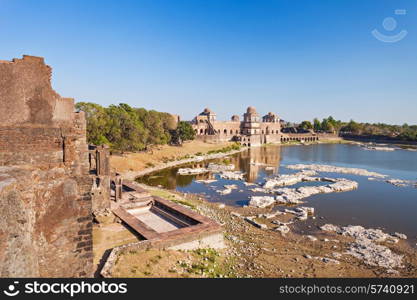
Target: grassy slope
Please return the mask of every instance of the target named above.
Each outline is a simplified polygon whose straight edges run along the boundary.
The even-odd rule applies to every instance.
[[[206,143],[194,140],[196,141],[187,142],[180,146],[173,146],[165,145],[153,147],[151,150],[145,152],[124,154],[123,156],[117,155],[113,155],[110,160],[112,169],[119,173],[123,173],[127,171],[140,171],[150,167],[152,167],[164,162],[183,158],[188,155],[194,155],[199,152],[204,154],[210,151],[220,149],[232,144],[229,142],[214,144]]]

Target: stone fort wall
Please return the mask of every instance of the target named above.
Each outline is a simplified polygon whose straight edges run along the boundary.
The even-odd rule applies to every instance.
[[[74,100],[60,97],[51,87],[51,68],[45,64],[43,58],[28,56],[10,61],[0,61],[0,235],[0,277],[84,277],[92,275],[92,203],[91,198],[92,178],[89,174],[88,152],[86,141],[86,126],[84,114],[74,112]]]

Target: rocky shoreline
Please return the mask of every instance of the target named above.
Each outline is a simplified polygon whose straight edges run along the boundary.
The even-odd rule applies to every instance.
[[[165,163],[161,163],[155,166],[149,167],[139,171],[121,171],[115,170],[116,172],[120,172],[123,177],[129,180],[133,180],[139,177],[155,172],[163,170],[169,168],[190,163],[198,162],[208,160],[221,158],[241,152],[245,151],[249,149],[249,147],[242,147],[241,149],[228,152],[224,153],[218,153],[202,155],[196,155],[192,157],[185,159],[177,160]],[[281,146],[301,146],[304,144],[298,143],[296,144],[281,144]],[[323,140],[318,142],[318,144],[324,144],[329,143],[329,141]],[[349,141],[344,141],[347,143],[354,143]]]
[[[265,209],[276,204],[296,204],[304,203],[300,200],[316,194],[349,191],[358,188],[358,182],[342,178],[319,177],[317,172],[352,174],[360,176],[371,176],[375,179],[380,179],[395,185],[403,185],[405,181],[392,179],[385,179],[387,175],[356,168],[345,168],[326,165],[307,164],[288,165],[287,169],[298,170],[298,173],[278,175],[266,179],[262,186],[257,186],[251,189],[254,193],[259,192],[272,194],[275,196],[250,196],[249,207]],[[397,233],[390,235],[383,232],[379,229],[366,229],[362,226],[352,225],[343,227],[327,224],[319,229],[328,232],[333,232],[339,235],[353,237],[354,241],[347,244],[345,253],[333,253],[333,257],[327,257],[306,255],[307,259],[315,259],[327,263],[340,264],[338,259],[345,255],[350,255],[370,266],[385,268],[387,274],[400,275],[399,269],[405,267],[402,263],[403,255],[392,252],[390,248],[382,243],[397,244],[399,240],[408,238],[403,234]],[[243,217],[244,221],[261,230],[272,230],[286,236],[291,230],[290,225],[296,222],[307,220],[309,215],[314,218],[314,207],[297,207],[293,209],[287,209],[266,214],[261,214]],[[303,182],[311,182],[313,181],[329,183],[322,186],[304,186],[296,188],[290,188],[284,187]],[[285,222],[275,219],[279,215],[294,215],[290,221]],[[271,228],[261,220],[270,220],[275,227]],[[309,235],[308,238],[312,241],[317,241],[316,237]],[[219,192],[223,194],[229,194],[233,188],[229,188],[228,193]]]
[[[349,247],[345,253],[364,261],[365,264],[372,266],[378,266],[387,269],[387,272],[393,274],[399,274],[399,271],[395,268],[403,268],[402,260],[403,256],[393,252],[386,246],[380,244],[384,242],[395,244],[399,242],[399,239],[408,239],[404,234],[396,233],[392,235],[385,233],[379,229],[366,229],[361,226],[356,226],[350,225],[345,227],[341,227],[329,224],[325,224],[320,229],[325,231],[332,232],[342,235],[349,236],[354,238],[354,242],[350,243]]]
[[[188,202],[195,210],[217,221],[223,227],[227,248],[218,255],[223,259],[218,267],[223,271],[215,277],[372,277],[417,277],[417,261],[415,249],[411,249],[404,241],[404,236],[398,233],[387,234],[378,229],[366,229],[360,226],[349,225],[344,227],[329,224],[325,224],[307,233],[297,233],[290,228],[299,225],[308,218],[316,219],[314,208],[304,207],[287,208],[281,211],[274,211],[268,208],[238,207],[232,207],[209,202],[198,195],[167,191],[159,188],[149,187],[150,191],[161,192],[172,194],[175,199],[181,199],[185,206]],[[212,275],[204,273],[196,277],[211,277]],[[179,276],[189,276],[184,270]]]
[[[155,172],[174,167],[181,165],[209,160],[223,158],[237,153],[242,152],[248,149],[247,147],[242,147],[241,149],[223,153],[217,153],[204,155],[196,156],[189,158],[160,164],[154,167],[147,168],[143,170],[139,171],[127,171],[122,173],[123,177],[129,180],[133,180],[139,177]],[[202,174],[200,173],[194,173],[197,174]]]

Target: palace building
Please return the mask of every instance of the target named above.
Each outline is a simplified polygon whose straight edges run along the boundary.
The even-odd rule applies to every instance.
[[[268,143],[277,143],[281,142],[281,127],[280,118],[275,114],[271,112],[261,118],[260,116],[254,107],[250,106],[243,115],[243,120],[241,121],[239,115],[233,115],[230,121],[218,121],[214,112],[207,108],[201,113],[193,119],[192,124],[197,138],[206,141],[235,141],[245,146],[255,146]]]
[[[319,135],[313,132],[293,133],[286,133],[282,132],[281,119],[274,113],[270,112],[261,118],[257,111],[253,106],[249,106],[243,116],[243,120],[237,115],[233,115],[230,121],[221,121],[217,120],[216,114],[208,108],[205,108],[203,112],[196,116],[191,122],[197,139],[207,142],[212,142],[235,141],[244,146],[257,146],[269,143],[276,143],[296,141],[303,142],[314,142],[319,140]]]

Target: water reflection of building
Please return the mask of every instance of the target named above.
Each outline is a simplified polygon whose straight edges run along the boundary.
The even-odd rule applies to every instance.
[[[252,147],[252,148],[222,160],[224,161],[228,161],[235,166],[236,171],[240,170],[246,174],[245,178],[248,182],[252,182],[256,181],[260,170],[264,169],[267,173],[276,174],[279,168],[281,159],[281,147]],[[211,173],[197,174],[199,175],[187,176],[198,180],[202,180],[215,179],[215,173]],[[207,167],[208,162],[200,162],[192,165],[191,168],[202,168]]]
[[[236,170],[240,170],[246,173],[246,180],[249,182],[254,182],[257,178],[261,169],[267,168],[268,172],[277,173],[280,165],[281,157],[281,147],[253,147],[248,150],[243,152],[236,156],[231,159],[232,163],[236,165]]]
[[[235,165],[235,170],[245,172],[245,177],[248,182],[255,182],[257,179],[260,171],[263,170],[269,174],[276,174],[279,168],[281,159],[281,147],[253,147],[247,150],[234,155],[217,160],[196,162],[185,165],[180,167],[197,168],[206,168],[210,162]],[[178,167],[175,168],[168,168],[152,174],[146,175],[138,179],[138,181],[151,185],[156,186],[160,185],[169,189],[175,189],[178,187],[185,187],[191,184],[193,180],[215,180],[217,173],[209,172],[201,174],[183,176],[177,174]]]
[[[175,174],[173,177],[173,188],[180,187],[185,187],[192,183],[193,180],[212,180],[216,179],[214,173],[210,172],[200,174],[192,175],[176,175],[177,169],[175,169]],[[208,164],[207,162],[197,162],[186,166],[186,167],[193,168],[206,168]]]

